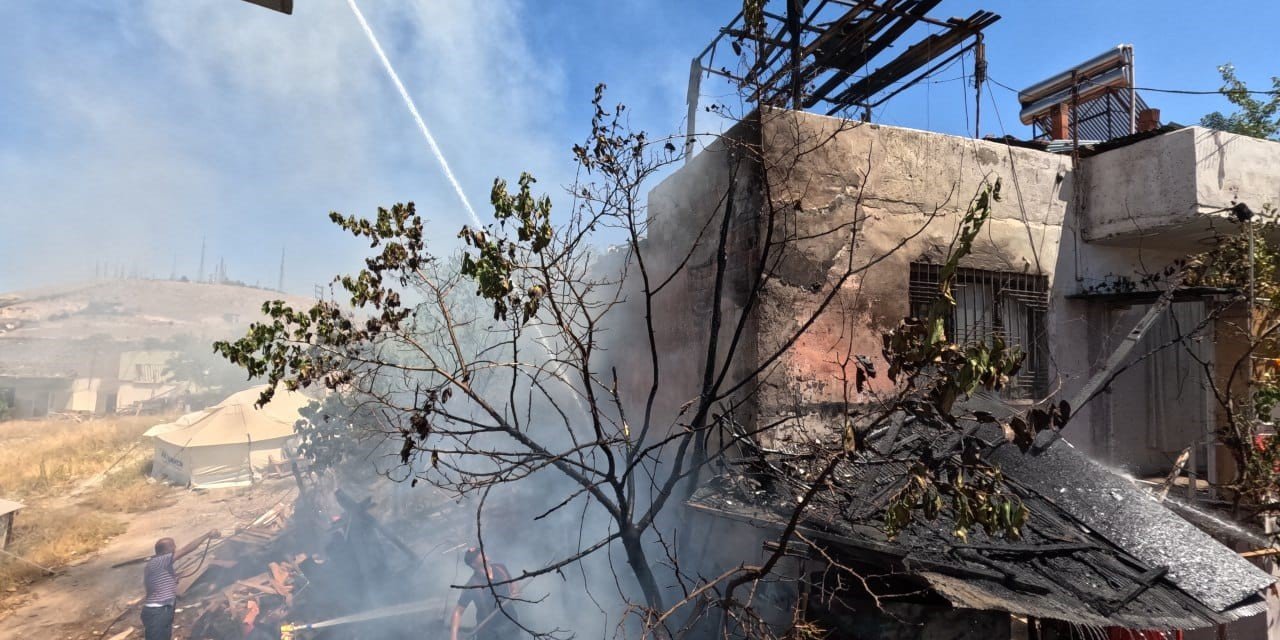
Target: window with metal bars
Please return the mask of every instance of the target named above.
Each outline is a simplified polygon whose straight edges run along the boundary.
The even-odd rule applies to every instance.
[[[135,374],[134,381],[141,383],[155,383],[162,382],[164,377],[165,366],[161,364],[135,364]]]
[[[1048,301],[1048,278],[1040,275],[961,268],[957,271],[952,293],[957,305],[944,321],[948,337],[959,343],[976,341],[991,344],[995,336],[1000,336],[1007,345],[1016,347],[1027,355],[1021,369],[1001,395],[1011,399],[1041,398],[1047,392],[1048,378],[1047,338],[1045,324]],[[909,289],[911,315],[924,318],[939,294],[939,275],[941,266],[927,263],[911,263]]]

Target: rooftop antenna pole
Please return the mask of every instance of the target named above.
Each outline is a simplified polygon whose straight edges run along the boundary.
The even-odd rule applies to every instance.
[[[976,37],[974,73],[975,99],[975,138],[981,138],[980,127],[980,115],[982,87],[986,75],[987,63],[985,56],[985,44],[983,34],[979,33]]]
[[[789,0],[787,14],[787,26],[790,36],[790,56],[791,60],[790,87],[792,109],[797,110],[802,108],[801,56],[800,51],[801,23],[804,0]]]
[[[687,118],[687,131],[684,149],[684,163],[688,162],[693,152],[696,132],[695,126],[700,97],[700,85],[702,70],[702,60],[700,56],[691,60],[690,72],[687,93],[687,103],[688,107]]]

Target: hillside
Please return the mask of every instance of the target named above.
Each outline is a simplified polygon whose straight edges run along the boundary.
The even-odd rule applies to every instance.
[[[235,285],[156,280],[106,280],[66,286],[37,289],[0,295],[0,340],[75,340],[96,336],[118,341],[165,340],[185,335],[201,338],[225,338],[240,332],[260,316],[261,305],[267,300],[282,299],[296,305],[310,304],[308,299],[270,290]]]

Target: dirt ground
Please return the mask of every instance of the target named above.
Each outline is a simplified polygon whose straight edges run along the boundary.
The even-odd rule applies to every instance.
[[[291,478],[266,482],[250,489],[228,489],[198,492],[174,489],[176,500],[172,505],[148,512],[128,516],[128,529],[96,553],[52,578],[32,585],[21,603],[0,614],[0,640],[36,638],[76,640],[109,637],[132,626],[135,630],[128,638],[141,638],[140,622],[127,615],[114,624],[106,636],[101,635],[107,626],[143,593],[141,563],[113,569],[114,564],[151,554],[155,540],[165,536],[174,538],[179,546],[210,529],[218,529],[226,534],[250,522],[281,501],[294,499],[295,486]]]

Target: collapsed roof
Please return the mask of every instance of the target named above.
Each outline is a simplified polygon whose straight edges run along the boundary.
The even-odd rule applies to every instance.
[[[999,611],[1095,626],[1146,629],[1191,629],[1226,623],[1261,612],[1266,607],[1258,591],[1275,582],[1273,578],[1157,502],[1153,497],[1091,460],[1062,439],[1042,452],[1024,454],[991,429],[974,432],[986,444],[982,458],[1001,469],[1007,490],[1021,498],[1031,512],[1019,540],[990,536],[978,529],[964,541],[954,536],[955,523],[948,506],[932,521],[916,520],[890,540],[882,527],[884,507],[907,476],[914,458],[900,453],[912,442],[926,441],[931,449],[946,456],[962,434],[943,435],[902,418],[868,442],[881,456],[857,453],[837,466],[829,489],[818,491],[799,522],[804,537],[824,547],[824,552],[920,580],[955,607]],[[715,515],[783,528],[807,486],[801,478],[814,478],[822,464],[810,453],[759,452],[743,471],[719,475],[697,492],[689,505]]]

